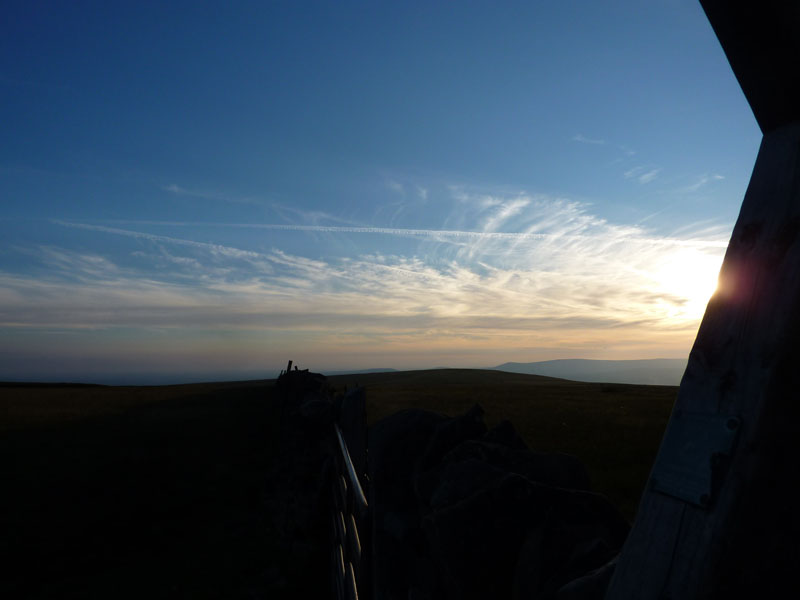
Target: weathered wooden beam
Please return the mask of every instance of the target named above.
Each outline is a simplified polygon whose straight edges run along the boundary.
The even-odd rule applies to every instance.
[[[794,0],[699,0],[716,34],[762,130],[765,134],[777,128],[800,119],[800,20],[800,3]]]
[[[800,514],[796,505],[800,496],[800,236],[800,122],[769,132],[763,139],[749,187],[722,266],[719,289],[708,306],[692,350],[668,430],[639,509],[639,513],[606,596],[607,600],[678,598],[776,597],[782,588],[800,592]],[[713,445],[703,441],[669,444],[681,435],[679,420],[688,416],[714,427],[734,419],[738,438],[728,451],[715,454]],[[681,487],[704,479],[709,481],[711,495],[704,501]],[[658,474],[684,471],[684,480],[662,485]]]
[[[800,513],[796,507],[800,494],[800,216],[800,3],[770,0],[755,2],[700,0],[765,135],[735,228],[721,269],[719,287],[708,306],[692,350],[669,425],[636,518],[605,599],[609,600],[760,598],[800,594]]]

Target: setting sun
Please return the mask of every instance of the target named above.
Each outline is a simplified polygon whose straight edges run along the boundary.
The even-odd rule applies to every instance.
[[[717,288],[719,271],[722,257],[704,253],[694,249],[680,249],[669,255],[654,272],[653,277],[661,293],[668,295],[673,308],[669,316],[675,318],[699,319],[703,316],[707,303]]]

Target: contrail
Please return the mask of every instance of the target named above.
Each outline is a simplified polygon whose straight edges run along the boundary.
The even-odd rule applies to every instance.
[[[280,231],[293,231],[315,233],[343,233],[385,235],[442,239],[443,238],[489,240],[546,240],[550,239],[581,240],[594,237],[590,235],[518,232],[497,232],[453,230],[392,228],[379,227],[276,224],[148,221],[112,221],[118,223],[145,225],[183,227],[217,227],[258,229]],[[728,242],[718,240],[686,240],[675,238],[644,237],[631,235],[619,237],[618,241],[636,242],[651,245],[680,246],[699,248],[727,248]],[[84,228],[130,236],[149,237],[166,241],[180,241],[173,238],[96,225],[92,225],[56,220],[52,222],[67,226]],[[181,240],[184,244],[211,245]]]
[[[237,224],[236,227],[256,228],[261,229],[326,233],[347,233],[393,235],[416,237],[439,237],[462,238],[491,239],[544,239],[550,236],[545,234],[504,232],[488,232],[453,230],[415,229],[372,227],[338,226],[303,225],[271,224]]]
[[[241,258],[269,258],[265,255],[260,253],[222,245],[165,236],[98,225],[64,221],[53,219],[52,223],[67,227],[96,231],[140,239],[186,246],[193,247]]]

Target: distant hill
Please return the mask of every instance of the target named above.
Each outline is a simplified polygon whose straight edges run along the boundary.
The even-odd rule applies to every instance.
[[[661,385],[679,385],[687,364],[687,359],[609,360],[565,359],[526,363],[508,362],[491,369],[514,373],[540,375],[577,381]]]
[[[325,376],[353,375],[362,374],[382,373],[397,372],[397,370],[392,368],[372,368],[374,369],[352,370],[330,371],[324,371]]]

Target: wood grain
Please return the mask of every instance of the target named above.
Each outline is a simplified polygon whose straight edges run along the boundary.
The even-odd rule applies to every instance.
[[[788,125],[767,134],[762,141],[754,171],[721,269],[719,290],[709,303],[694,345],[673,411],[734,416],[741,418],[740,434],[713,506],[705,509],[645,488],[637,518],[606,596],[607,600],[673,598],[765,597],[782,586],[797,590],[796,573],[800,563],[800,521],[794,509],[800,490],[797,471],[800,457],[800,221],[800,124]]]

